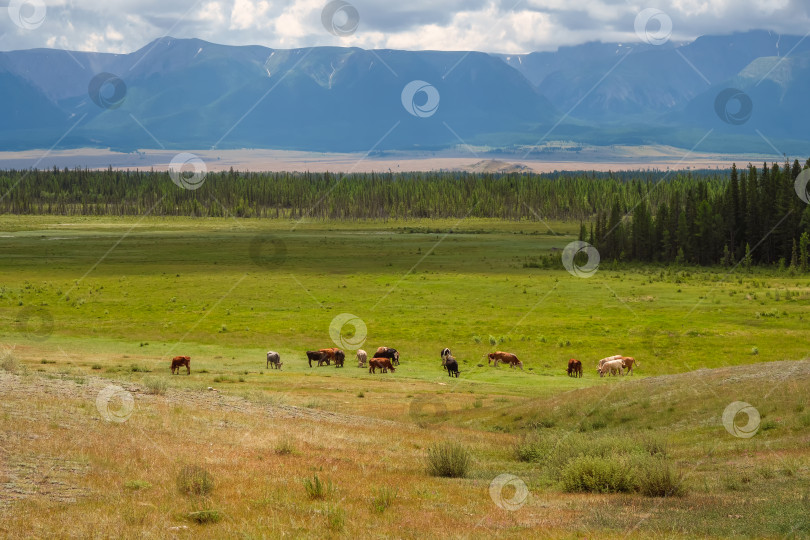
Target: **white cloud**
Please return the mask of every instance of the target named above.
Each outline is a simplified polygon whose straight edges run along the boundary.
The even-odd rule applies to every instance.
[[[343,39],[335,36],[322,27],[320,15],[328,0],[117,0],[49,0],[46,22],[35,30],[24,30],[12,25],[4,8],[0,10],[0,50],[56,46],[75,49],[120,52],[135,50],[166,34],[181,38],[195,37],[219,43],[238,45],[256,44],[277,48],[285,48],[327,45],[409,49],[474,50],[512,53],[555,49],[560,46],[599,40],[630,43],[637,41],[633,27],[635,15],[645,7],[656,7],[665,11],[673,19],[673,39],[684,40],[707,34],[721,34],[758,28],[803,35],[810,24],[810,3],[806,0],[579,0],[523,0],[512,10],[516,0],[410,0],[404,3],[385,0],[349,0],[360,13],[360,24],[356,33]]]

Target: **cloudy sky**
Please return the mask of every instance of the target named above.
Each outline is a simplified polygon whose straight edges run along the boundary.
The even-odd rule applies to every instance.
[[[367,48],[470,50],[511,53],[549,50],[590,41],[632,42],[640,40],[636,30],[638,14],[651,7],[661,11],[672,26],[671,39],[680,41],[711,33],[720,34],[757,28],[802,35],[810,30],[810,0],[377,0],[351,0],[330,6],[333,17],[323,17],[327,0],[0,0],[0,50],[49,47],[108,52],[131,52],[164,35],[199,38],[218,43],[236,45],[257,44],[279,49],[320,45],[357,46]],[[661,17],[654,18],[649,24],[652,33],[660,29]]]

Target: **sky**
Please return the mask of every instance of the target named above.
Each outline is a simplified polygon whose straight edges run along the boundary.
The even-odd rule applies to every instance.
[[[348,46],[418,50],[471,50],[505,53],[552,51],[559,47],[594,41],[625,43],[654,40],[688,41],[705,34],[722,34],[764,28],[778,33],[804,35],[810,30],[810,0],[403,0],[94,0],[0,0],[0,51],[45,47],[87,51],[122,53],[135,51],[159,37],[196,38],[227,45],[261,45],[273,48],[290,48],[316,46]]]

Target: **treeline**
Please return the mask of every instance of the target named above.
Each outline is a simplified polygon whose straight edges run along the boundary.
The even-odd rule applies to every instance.
[[[0,171],[0,213],[52,215],[242,217],[339,220],[484,217],[511,220],[571,220],[583,222],[580,238],[597,246],[603,259],[714,264],[743,260],[748,264],[806,264],[807,241],[802,235],[810,232],[810,208],[795,194],[794,181],[803,168],[798,161],[791,164],[747,168],[741,171],[675,173],[634,171],[614,173],[488,174],[455,172],[350,174],[346,176],[327,173],[248,173],[233,171],[209,173],[199,190],[185,190],[174,184],[166,172],[66,169]]]
[[[0,171],[0,193],[10,193],[0,201],[0,212],[18,214],[92,215],[142,215],[148,212],[159,216],[303,218],[341,220],[485,217],[509,220],[529,219],[589,221],[611,201],[617,201],[621,208],[630,208],[645,196],[654,204],[665,201],[671,193],[682,195],[702,184],[712,197],[723,189],[726,178],[716,173],[674,175],[660,188],[655,185],[664,173],[566,173],[539,175],[514,174],[506,175],[447,172],[337,175],[328,173],[244,173],[232,171],[208,174],[199,190],[190,191],[177,187],[166,172],[62,170]]]
[[[750,165],[740,172],[734,165],[721,190],[713,190],[707,183],[697,183],[680,192],[671,191],[666,199],[650,205],[645,200],[629,207],[614,198],[609,210],[603,209],[598,212],[589,232],[582,226],[579,239],[586,239],[596,247],[603,259],[687,263],[706,265],[721,264],[726,266],[766,264],[806,271],[810,268],[810,206],[796,194],[795,181],[803,169],[797,159],[792,165],[765,164],[760,170]],[[810,168],[810,158],[803,167]]]

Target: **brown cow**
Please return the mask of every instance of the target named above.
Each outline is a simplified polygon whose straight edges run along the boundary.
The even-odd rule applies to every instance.
[[[392,364],[390,359],[386,358],[376,358],[376,357],[368,361],[369,365],[369,373],[376,373],[375,369],[381,369],[383,373],[387,373],[388,370],[395,373],[395,369]]]
[[[334,359],[335,367],[344,367],[345,355],[344,351],[337,349],[334,355]]]
[[[521,361],[514,354],[505,352],[497,351],[498,352],[488,354],[489,363],[492,363],[493,359],[496,368],[499,362],[507,363],[513,368],[517,366],[523,369],[523,365]]]
[[[190,374],[190,356],[177,356],[172,359],[171,366],[171,370],[172,374],[179,374],[179,369],[184,365],[187,369],[187,374]]]
[[[568,376],[578,377],[582,377],[582,365],[581,361],[574,359],[570,359],[568,364],[568,368],[567,370]]]
[[[634,365],[639,366],[640,364],[632,357],[622,357],[622,367],[628,371],[625,372],[631,375],[633,374],[633,369]]]

